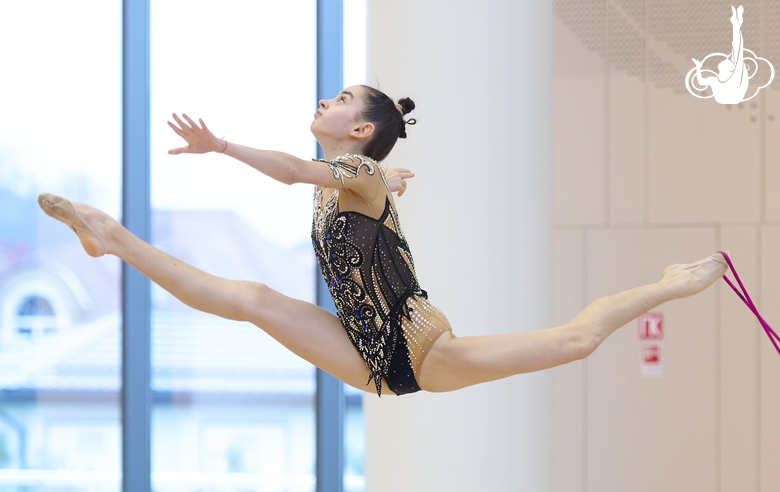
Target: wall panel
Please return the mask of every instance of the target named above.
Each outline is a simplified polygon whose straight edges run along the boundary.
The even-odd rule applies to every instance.
[[[691,261],[722,248],[729,249],[752,295],[763,300],[762,309],[770,323],[780,317],[772,300],[780,296],[780,263],[773,258],[780,247],[780,194],[780,84],[778,80],[752,100],[728,106],[693,97],[685,89],[685,76],[695,59],[731,48],[730,6],[711,0],[676,2],[664,0],[556,0],[555,116],[590,110],[592,124],[576,126],[555,120],[555,222],[560,238],[585,233],[587,301],[656,279],[666,263]],[[574,462],[571,450],[584,445],[582,484],[564,483],[583,491],[640,490],[767,491],[780,489],[780,428],[775,417],[780,414],[780,386],[776,383],[780,360],[748,310],[722,281],[699,295],[662,306],[669,331],[663,342],[663,375],[658,379],[642,378],[639,372],[636,321],[619,330],[582,365],[587,384],[584,389],[568,367],[555,373],[553,395],[568,395],[573,406],[583,400],[584,433],[555,437],[555,449],[567,449],[553,460],[553,475],[563,475]],[[780,5],[776,2],[746,0],[742,32],[745,45],[780,68]],[[598,163],[595,150],[585,167],[572,171],[557,157],[576,150],[572,142],[604,143],[607,150]],[[572,305],[571,291],[558,288],[554,295],[554,306]],[[553,429],[571,427],[571,413],[554,413]],[[581,83],[596,100],[583,101],[573,95],[572,89]],[[560,175],[589,187],[587,196],[578,195]],[[554,261],[569,265],[573,260],[561,256],[565,248],[559,246]],[[601,89],[592,84],[606,63]],[[600,202],[605,206],[604,220],[599,224],[596,211]],[[766,67],[750,83],[768,81]],[[604,184],[595,183],[603,169]],[[590,67],[592,75],[577,67]]]

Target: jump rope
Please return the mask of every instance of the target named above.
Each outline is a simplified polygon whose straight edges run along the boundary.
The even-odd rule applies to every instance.
[[[756,316],[770,340],[779,354],[780,354],[780,347],[778,344],[780,341],[780,337],[761,316],[743,284],[732,262],[727,253],[723,251],[718,251],[724,257],[740,288],[739,290],[726,275],[722,277],[726,282],[753,313]]]

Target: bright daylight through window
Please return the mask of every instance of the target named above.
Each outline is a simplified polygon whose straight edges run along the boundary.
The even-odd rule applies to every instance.
[[[121,383],[121,269],[116,257],[89,258],[69,229],[43,215],[35,199],[42,190],[94,205],[119,220],[121,200],[122,2],[99,0],[0,2],[0,114],[0,322],[0,491],[43,490],[116,491],[121,488],[121,424],[119,398]],[[312,186],[279,184],[220,154],[171,156],[166,151],[184,144],[166,124],[173,112],[203,119],[216,134],[250,146],[284,151],[306,158],[315,156],[315,142],[309,130],[316,94],[316,0],[246,2],[241,0],[209,1],[161,0],[150,2],[152,244],[214,275],[262,282],[291,297],[314,301],[317,270],[310,244]],[[152,287],[152,484],[155,491],[313,491],[315,483],[315,370],[251,324],[231,322],[189,309],[157,286]],[[363,491],[364,434],[360,393],[348,389],[345,429],[345,491]],[[345,32],[345,83],[362,83],[365,71],[365,30]],[[363,25],[365,0],[345,0],[344,16]]]

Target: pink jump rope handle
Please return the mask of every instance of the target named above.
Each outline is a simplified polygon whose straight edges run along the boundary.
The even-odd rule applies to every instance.
[[[754,314],[758,319],[767,335],[777,351],[780,355],[780,347],[777,342],[780,342],[780,337],[768,324],[759,313],[742,282],[727,253],[723,251],[718,252],[723,255],[737,282],[739,284],[740,290],[734,285],[726,275],[722,276],[725,281]]]

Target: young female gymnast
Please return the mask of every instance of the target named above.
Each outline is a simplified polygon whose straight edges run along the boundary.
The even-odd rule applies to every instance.
[[[259,283],[218,278],[186,264],[145,243],[100,210],[48,194],[38,197],[44,212],[72,227],[89,255],[115,254],[192,308],[230,319],[252,322],[296,354],[348,384],[367,391],[388,391],[398,395],[418,391],[449,391],[526,372],[542,370],[589,356],[614,330],[663,302],[699,293],[724,274],[727,265],[719,253],[692,264],[667,266],[660,281],[597,300],[566,325],[542,330],[489,336],[455,337],[445,316],[429,303],[417,280],[409,247],[399,225],[392,193],[402,194],[412,173],[403,169],[385,170],[377,163],[385,158],[399,138],[406,138],[406,115],[415,105],[408,97],[396,104],[384,94],[367,86],[353,86],[342,91],[334,99],[321,101],[310,128],[326,155],[322,161],[306,161],[284,153],[254,149],[216,138],[203,122],[173,115],[172,129],[188,143],[169,154],[219,152],[234,158],[283,183],[309,183],[315,185],[312,239],[319,264],[339,313],[338,317],[312,304],[287,297]]]

